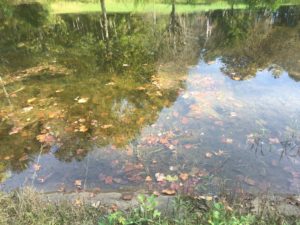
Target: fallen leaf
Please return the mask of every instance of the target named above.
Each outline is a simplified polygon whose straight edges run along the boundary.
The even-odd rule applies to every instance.
[[[244,178],[244,182],[249,185],[254,186],[256,183],[253,179],[249,178],[245,177],[247,178]]]
[[[176,193],[176,191],[174,190],[168,189],[164,189],[163,191],[162,189],[162,194],[169,195],[175,195]]]
[[[39,164],[33,164],[33,168],[35,171],[39,171],[41,167],[41,165]]]
[[[129,175],[127,179],[130,181],[135,182],[139,182],[143,180],[143,177],[138,174],[131,174],[133,175]]]
[[[74,205],[78,207],[83,205],[83,203],[79,198],[74,201]]]
[[[112,124],[108,124],[106,125],[102,125],[101,128],[103,129],[107,129],[113,127],[113,125]]]
[[[218,152],[214,152],[215,155],[218,156],[222,156],[224,153],[224,151],[220,150]]]
[[[9,133],[9,135],[11,135],[19,133],[23,128],[24,127],[13,127]]]
[[[84,97],[79,99],[78,100],[77,102],[81,104],[85,103],[90,99],[86,97]]]
[[[203,199],[207,201],[212,201],[213,199],[213,197],[211,196],[199,196],[200,199]]]
[[[230,112],[230,117],[236,117],[237,115],[237,113],[235,112]]]
[[[280,142],[278,138],[269,138],[269,144],[279,144]]]
[[[88,131],[88,128],[84,125],[80,125],[79,130],[80,132],[84,132]]]
[[[186,181],[188,179],[189,175],[188,173],[181,173],[179,176],[180,179],[184,181]]]
[[[181,119],[181,123],[184,124],[188,124],[189,120],[187,117],[184,117]]]
[[[29,158],[27,154],[24,155],[20,158],[19,159],[20,162],[28,160]]]
[[[77,188],[81,188],[82,184],[82,180],[76,180],[75,179],[74,184]]]
[[[146,88],[142,86],[138,87],[137,86],[136,90],[146,90]]]
[[[77,149],[76,152],[77,155],[80,155],[86,151],[83,149]]]
[[[39,135],[36,137],[39,142],[44,143],[50,144],[55,141],[55,139],[52,135],[48,134],[43,134]]]
[[[28,106],[30,107],[26,107],[22,109],[24,113],[31,111],[33,108],[32,106]]]
[[[160,182],[165,181],[165,175],[162,173],[156,173],[155,175],[157,182]]]
[[[146,182],[151,182],[152,180],[153,179],[149,176],[148,175],[145,179]]]
[[[188,149],[190,149],[194,146],[191,144],[187,144],[183,146],[185,147],[183,148]]]
[[[208,152],[205,154],[206,158],[211,158],[213,156],[212,153]]]
[[[222,141],[227,144],[232,144],[233,143],[233,139],[227,138]]]
[[[34,102],[35,100],[36,102],[36,98],[31,98],[27,100],[27,103],[30,104]]]
[[[113,182],[113,178],[110,176],[106,176],[104,179],[105,184],[112,184]]]

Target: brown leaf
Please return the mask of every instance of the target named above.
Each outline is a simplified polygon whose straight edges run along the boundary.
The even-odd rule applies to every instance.
[[[143,180],[143,177],[138,174],[133,174],[128,176],[128,180],[132,181],[133,182],[139,182]]]
[[[49,144],[55,141],[55,139],[52,135],[48,134],[41,134],[36,137],[39,142]]]
[[[155,175],[157,182],[160,182],[165,181],[165,177],[166,178],[164,174],[162,173],[156,173]]]
[[[111,185],[113,182],[113,178],[110,176],[106,176],[104,179],[105,184],[107,184]]]
[[[186,181],[189,177],[189,174],[187,173],[181,173],[179,176],[179,177],[182,181]]]
[[[84,125],[80,125],[79,130],[80,132],[84,132],[88,131],[88,128]]]
[[[37,163],[33,164],[33,168],[35,171],[39,171],[41,167],[41,165],[39,164],[35,164]]]
[[[82,180],[76,180],[75,179],[74,184],[77,188],[81,188],[82,184]]]
[[[162,189],[162,194],[169,195],[175,195],[176,193],[176,191],[174,190],[168,189],[164,189],[163,191]]]
[[[19,159],[20,162],[28,160],[29,158],[27,154],[24,155],[20,158]]]
[[[152,180],[153,179],[149,176],[148,175],[145,179],[146,182],[151,182]]]
[[[102,125],[101,128],[103,129],[107,129],[113,127],[113,125],[112,124],[108,124],[106,125]]]
[[[190,149],[194,146],[191,144],[187,144],[183,146],[185,147],[183,148],[188,149]]]
[[[279,144],[280,142],[278,138],[269,138],[269,144]]]
[[[184,117],[181,119],[181,123],[184,124],[188,124],[189,120],[187,117]]]
[[[206,158],[211,158],[213,156],[212,153],[208,152],[205,154]]]
[[[249,178],[245,177],[247,178],[244,178],[244,182],[249,185],[254,186],[256,183],[253,179]]]
[[[19,133],[23,128],[24,127],[13,127],[9,133],[9,135],[11,135]]]

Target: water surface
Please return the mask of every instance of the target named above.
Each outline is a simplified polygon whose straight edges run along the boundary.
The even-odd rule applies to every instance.
[[[160,15],[152,14],[109,14],[109,39],[105,39],[101,16],[96,14],[49,15],[40,8],[25,6],[21,11],[16,10],[18,17],[9,18],[1,26],[0,49],[0,71],[8,96],[0,92],[0,152],[1,190],[10,190],[29,185],[45,191],[66,191],[100,189],[104,191],[116,190],[120,191],[144,189],[152,191],[173,190],[183,193],[193,193],[197,192],[216,193],[225,187],[241,191],[270,191],[278,193],[298,193],[300,182],[299,166],[300,60],[300,8],[295,6],[283,7],[276,10],[261,9],[213,11],[200,13]],[[23,11],[34,9],[38,14],[31,18]]]

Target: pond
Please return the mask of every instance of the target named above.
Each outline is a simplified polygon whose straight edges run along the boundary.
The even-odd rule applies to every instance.
[[[183,193],[205,193],[216,194],[223,190],[284,193],[298,193],[300,182],[300,6],[284,6],[274,10],[264,8],[239,10],[219,10],[204,12],[163,15],[154,12],[142,14],[122,13],[108,14],[108,39],[105,35],[101,14],[49,14],[41,5],[17,5],[13,17],[1,18],[0,55],[1,88],[0,97],[0,189],[6,191],[29,185],[47,192],[85,190],[118,191],[144,190],[162,192],[166,194]]]

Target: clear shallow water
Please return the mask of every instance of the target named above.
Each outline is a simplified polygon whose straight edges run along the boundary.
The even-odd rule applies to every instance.
[[[117,190],[134,190],[143,188],[151,191],[169,189],[186,193],[202,192],[216,193],[224,187],[254,191],[271,191],[279,193],[298,193],[300,183],[299,176],[299,128],[300,94],[299,90],[300,66],[299,7],[284,7],[274,13],[267,11],[221,11],[175,16],[176,23],[172,23],[174,16],[114,14],[110,16],[110,40],[102,40],[102,30],[99,24],[100,16],[93,14],[52,16],[38,26],[24,19],[9,22],[4,28],[8,36],[1,39],[1,70],[11,105],[2,92],[0,110],[1,122],[0,126],[1,188],[8,191],[28,184],[47,191],[86,189]],[[24,28],[16,32],[13,22]]]

